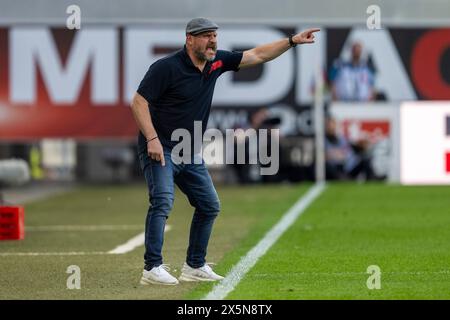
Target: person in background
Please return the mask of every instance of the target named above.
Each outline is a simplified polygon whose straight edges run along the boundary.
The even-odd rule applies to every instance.
[[[375,99],[374,80],[374,75],[371,69],[366,62],[362,58],[363,47],[358,41],[352,44],[351,55],[351,61],[344,61],[338,60],[333,63],[329,77],[331,84],[332,99],[339,101],[371,101]]]
[[[235,132],[234,159],[232,167],[236,173],[239,183],[243,184],[256,183],[263,183],[264,177],[260,175],[260,164],[250,164],[250,152],[254,152],[253,156],[257,158],[258,149],[250,150],[250,145],[243,132],[236,134]],[[258,129],[267,129],[270,134],[270,129],[274,128],[279,123],[279,119],[271,117],[268,107],[263,107],[249,114],[248,121],[239,128],[245,131],[249,129],[255,129],[258,136]],[[238,145],[245,150],[245,164],[239,164],[237,160],[237,155]],[[270,143],[270,138],[266,140]],[[270,146],[266,147],[270,150]]]
[[[337,132],[336,120],[327,116],[325,131],[325,148],[326,170],[326,180],[345,180],[354,179],[363,174],[366,181],[374,178],[374,174],[371,165],[371,160],[367,153],[367,142],[362,141],[356,145],[351,144],[347,138]]]

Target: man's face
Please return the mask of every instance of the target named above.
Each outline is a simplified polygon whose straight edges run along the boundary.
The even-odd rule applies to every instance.
[[[352,56],[353,60],[358,61],[359,61],[360,57],[361,57],[362,49],[362,45],[359,43],[354,43],[352,47]]]
[[[206,32],[196,35],[187,35],[187,42],[190,47],[197,58],[202,61],[212,61],[215,59],[217,48],[217,32],[214,31]]]
[[[335,135],[336,133],[336,121],[334,119],[330,118],[326,120],[326,133],[329,135]]]

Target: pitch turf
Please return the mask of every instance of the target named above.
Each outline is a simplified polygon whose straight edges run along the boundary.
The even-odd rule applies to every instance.
[[[328,186],[323,193],[256,264],[227,298],[236,299],[450,299],[450,187],[406,187],[377,184],[371,185],[337,184]],[[71,193],[26,205],[26,227],[57,225],[76,226],[81,225],[110,226],[127,225],[126,230],[71,231],[41,231],[30,228],[24,241],[0,241],[0,252],[59,252],[84,252],[88,255],[24,256],[0,256],[0,299],[200,299],[212,288],[212,284],[183,283],[175,287],[140,286],[138,283],[142,266],[143,246],[123,255],[89,254],[95,252],[107,252],[143,231],[147,203],[145,185],[84,187]],[[311,185],[270,185],[272,186],[224,187],[218,188],[223,210],[216,222],[207,259],[217,263],[216,270],[224,275],[247,251],[251,249],[306,190]],[[192,210],[182,195],[178,192],[174,209],[168,221],[172,228],[166,233],[164,250],[165,262],[172,266],[176,276],[184,259]],[[81,290],[67,290],[66,285],[67,275],[66,270],[69,265],[78,265],[81,269]],[[367,276],[366,270],[369,265],[378,265],[381,270],[381,290],[369,290],[366,285]]]

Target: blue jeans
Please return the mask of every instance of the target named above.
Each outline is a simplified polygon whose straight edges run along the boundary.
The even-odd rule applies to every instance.
[[[174,202],[174,185],[176,184],[187,197],[191,205],[195,208],[190,229],[189,245],[187,251],[186,263],[195,269],[205,264],[208,244],[214,221],[220,210],[220,204],[218,196],[203,160],[201,164],[188,163],[176,164],[171,160],[171,149],[164,147],[165,164],[164,168],[159,161],[152,160],[147,154],[146,143],[139,142],[139,159],[148,187],[150,204],[147,215],[145,229],[145,268],[149,270],[153,267],[163,264],[162,251],[165,225]]]

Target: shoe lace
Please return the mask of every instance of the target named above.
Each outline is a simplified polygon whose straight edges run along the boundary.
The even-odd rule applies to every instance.
[[[216,263],[212,262],[206,262],[204,266],[202,267],[204,268],[208,270],[208,271],[212,271],[211,265],[212,266],[216,265]]]
[[[170,267],[168,264],[160,264],[162,265],[158,266],[158,269],[162,270],[160,269],[162,269],[168,272],[169,272],[171,268]]]

